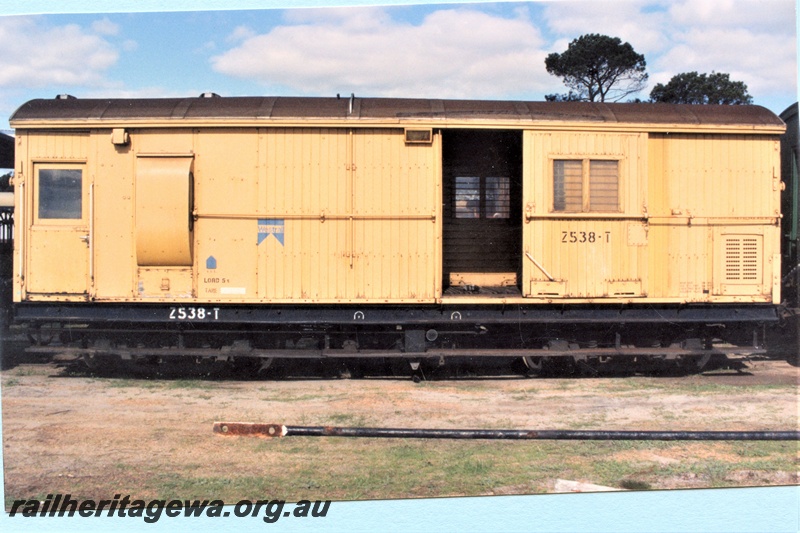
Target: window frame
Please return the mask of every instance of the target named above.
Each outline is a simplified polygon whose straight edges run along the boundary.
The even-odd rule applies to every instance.
[[[55,162],[34,162],[34,169],[33,206],[33,223],[37,225],[48,226],[84,226],[88,224],[89,213],[88,198],[88,176],[86,170],[86,164],[82,162],[59,163]],[[63,170],[70,171],[80,171],[81,190],[80,197],[81,216],[73,218],[53,217],[42,217],[40,210],[42,206],[41,198],[42,188],[41,181],[42,175],[42,171],[54,171],[59,171]]]
[[[468,176],[455,176],[453,182],[453,218],[461,220],[478,220],[482,218],[483,193],[482,184],[482,176],[470,175]],[[477,205],[470,205],[470,202],[476,201],[465,196],[477,195]],[[465,205],[458,205],[463,201]],[[478,183],[473,185],[473,181]],[[463,187],[458,186],[463,184]]]
[[[623,163],[624,159],[618,156],[599,156],[595,155],[585,156],[558,155],[549,157],[549,179],[551,196],[550,201],[550,212],[557,214],[600,214],[607,213],[611,215],[624,213],[622,196],[623,184]],[[604,162],[617,162],[616,177],[616,188],[617,195],[616,210],[601,210],[593,209],[591,204],[592,188],[591,166],[593,161]],[[556,202],[557,195],[556,188],[556,165],[558,161],[573,162],[581,162],[581,205],[580,210],[570,209],[556,209]]]
[[[485,220],[506,221],[512,218],[511,200],[512,180],[510,176],[485,175],[479,173],[465,176],[457,175],[453,177],[453,189],[452,198],[453,218],[460,220]],[[490,216],[486,210],[490,207],[488,198],[490,189],[488,182],[493,179],[498,184],[505,185],[491,189],[494,195],[493,202],[494,207],[505,208],[500,210],[494,209],[493,211],[503,213],[498,217]],[[459,206],[459,201],[465,199],[459,193],[465,191],[476,191],[478,205],[469,205]],[[459,180],[477,180],[477,186],[465,183],[466,187],[459,189]],[[498,190],[501,194],[497,194]]]
[[[481,212],[482,218],[489,220],[507,220],[511,218],[511,178],[508,176],[485,176],[482,181],[482,201]],[[491,206],[489,200],[490,191],[494,195]],[[490,189],[489,183],[492,180],[496,185]],[[499,213],[501,216],[494,216]]]

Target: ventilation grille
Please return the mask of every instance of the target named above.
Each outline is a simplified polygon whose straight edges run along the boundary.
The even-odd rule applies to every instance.
[[[759,283],[762,270],[762,237],[757,235],[748,235],[746,236],[726,236],[724,244],[725,248],[725,282],[754,283]]]

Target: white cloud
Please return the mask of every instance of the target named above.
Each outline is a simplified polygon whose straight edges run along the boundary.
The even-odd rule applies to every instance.
[[[675,74],[694,71],[709,73],[713,71],[729,73],[732,80],[745,82],[756,102],[782,94],[795,93],[797,85],[796,20],[794,0],[681,0],[677,2],[662,0],[636,0],[596,2],[559,2],[548,5],[545,11],[545,19],[556,40],[551,50],[561,53],[572,39],[586,33],[600,33],[618,37],[631,43],[636,51],[645,55],[650,76],[650,87],[668,81]]]
[[[0,21],[0,49],[4,50],[0,58],[0,87],[23,85],[27,87],[40,87],[53,84],[61,86],[96,85],[104,83],[102,74],[117,62],[118,54],[114,47],[100,36],[87,32],[76,24],[52,27],[40,24],[39,19],[30,18],[2,17]]]
[[[793,33],[796,24],[795,3],[789,0],[681,0],[669,4],[669,13],[674,23],[680,25],[709,28],[716,28],[745,27],[755,32],[776,33]]]
[[[92,23],[91,27],[94,32],[101,35],[114,36],[119,33],[119,26],[111,21],[107,18],[103,18],[105,19],[98,20]]]
[[[250,28],[246,26],[239,26],[234,29],[234,31],[228,36],[227,41],[230,42],[240,42],[255,36],[256,32]]]
[[[362,7],[357,9],[337,8],[320,8],[292,9],[284,12],[284,19],[289,25],[310,24],[333,24],[351,28],[360,28],[391,23],[391,18],[387,11],[380,7]]]
[[[669,38],[664,31],[665,13],[659,9],[643,10],[644,1],[567,1],[548,4],[544,12],[544,18],[550,31],[562,39],[551,50],[555,52],[563,52],[570,41],[584,34],[595,33],[618,37],[624,42],[629,42],[637,52],[646,55],[661,48],[666,44]]]
[[[715,2],[687,2],[684,9],[670,9],[671,21],[670,44],[652,65],[653,82],[665,82],[675,74],[694,71],[709,73],[713,71],[729,73],[732,80],[743,81],[756,101],[790,91],[796,94],[797,84],[797,62],[794,8],[792,1],[735,1],[722,0]]]
[[[652,86],[684,71],[728,72],[734,80],[743,80],[756,100],[786,93],[796,86],[797,66],[793,0],[620,0],[598,1],[569,1],[521,5],[503,17],[477,5],[438,9],[414,25],[392,17],[392,9],[372,8],[344,9],[300,9],[287,11],[282,25],[260,33],[251,26],[239,26],[228,36],[229,49],[211,58],[213,70],[229,76],[259,82],[267,88],[297,94],[329,94],[354,92],[374,96],[421,96],[459,98],[542,98],[544,94],[567,91],[560,79],[546,73],[543,60],[549,52],[563,52],[571,40],[589,32],[618,36],[646,56]],[[647,99],[650,87],[638,96]]]
[[[276,27],[267,33],[246,38],[241,44],[211,59],[214,70],[230,76],[256,80],[267,86],[284,87],[301,94],[327,94],[354,92],[372,96],[426,96],[471,98],[494,97],[540,91],[553,85],[544,69],[543,40],[538,29],[520,12],[513,18],[505,18],[471,9],[444,9],[433,12],[417,25],[393,20],[384,9],[302,10],[290,11],[285,25]]]

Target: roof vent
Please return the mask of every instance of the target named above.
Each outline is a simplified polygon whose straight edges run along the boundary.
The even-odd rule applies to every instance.
[[[68,94],[58,94],[55,99],[60,100],[76,99],[76,97]]]
[[[219,98],[220,96],[219,94],[212,92],[205,92],[200,95],[200,98]]]

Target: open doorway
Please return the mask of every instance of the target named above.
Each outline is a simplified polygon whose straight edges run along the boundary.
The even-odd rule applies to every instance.
[[[444,183],[443,268],[445,295],[517,293],[521,276],[522,170],[522,132],[499,130],[444,130],[443,135],[443,179]]]

